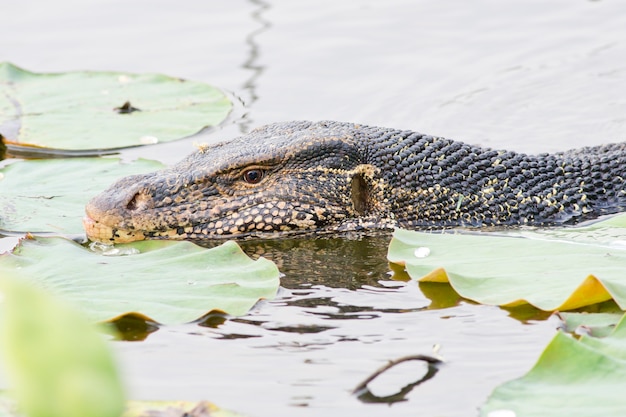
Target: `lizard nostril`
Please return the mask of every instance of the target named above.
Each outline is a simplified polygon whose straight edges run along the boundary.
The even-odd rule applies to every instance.
[[[126,204],[126,209],[130,211],[136,211],[145,210],[152,207],[152,196],[141,191],[136,193]]]
[[[127,204],[126,207],[127,209],[132,211],[137,209],[137,202],[139,194],[140,193],[136,193],[132,198]]]
[[[126,209],[130,211],[136,211],[143,210],[148,208],[149,202],[152,198],[147,194],[140,192],[136,192],[126,205]]]

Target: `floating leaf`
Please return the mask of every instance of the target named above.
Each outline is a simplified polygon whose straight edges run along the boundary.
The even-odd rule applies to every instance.
[[[572,313],[562,312],[557,314],[563,322],[563,330],[570,333],[577,334],[586,334],[598,337],[603,337],[612,333],[615,327],[622,317],[624,313]]]
[[[70,158],[66,159],[32,160],[17,162],[0,169],[0,230],[15,232],[52,232],[68,234],[83,233],[82,220],[86,203],[95,195],[111,184],[115,180],[124,176],[152,171],[164,167],[160,162],[140,159],[131,163],[123,163],[117,158]]]
[[[188,417],[241,417],[241,415],[227,410],[222,409],[211,403],[204,401],[199,402],[183,401],[129,401],[126,410],[121,417],[141,417],[145,416],[162,417],[179,417],[183,416]]]
[[[212,403],[205,401],[194,402],[192,401],[143,401],[131,400],[126,403],[126,408],[120,417],[242,417],[242,415],[219,407]],[[23,417],[23,415],[19,414],[14,400],[0,392],[0,417]]]
[[[481,416],[486,417],[509,416],[524,417],[549,415],[554,417],[565,416],[570,417],[609,416],[622,417],[626,408],[626,398],[621,394],[626,388],[626,320],[622,319],[615,330],[610,336],[603,338],[584,336],[579,340],[561,332],[556,335],[545,350],[532,370],[522,378],[506,383],[495,389],[481,410]]]
[[[391,262],[404,264],[410,276],[420,281],[447,282],[462,296],[480,303],[506,306],[510,307],[528,303],[542,310],[569,310],[605,301],[613,298],[622,310],[626,309],[626,276],[623,272],[626,267],[626,248],[587,244],[561,240],[551,240],[535,235],[533,239],[516,237],[460,234],[435,234],[396,230],[389,248],[388,257]],[[426,252],[419,248],[429,248],[428,256],[416,256]]]
[[[5,273],[0,280],[0,293],[3,297],[0,325],[2,348],[6,368],[20,411],[30,417],[118,417],[123,408],[124,396],[119,376],[111,354],[103,338],[84,317],[43,292],[20,281],[8,278]],[[8,413],[6,401],[0,401],[0,406]]]
[[[93,252],[71,241],[60,238],[39,238],[35,240],[24,240],[13,254],[0,255],[0,275],[20,277],[42,287],[81,308],[93,321],[109,320],[126,313],[137,312],[163,324],[188,322],[199,318],[212,310],[219,310],[234,315],[244,315],[260,298],[272,298],[276,293],[279,283],[279,274],[275,264],[263,258],[253,261],[245,255],[235,242],[229,242],[212,249],[206,249],[189,242],[145,241],[116,246],[116,250],[140,253],[127,256],[104,256]],[[72,262],[58,262],[67,258]]]
[[[29,146],[71,151],[113,149],[169,141],[192,135],[206,127],[219,125],[231,111],[232,104],[222,91],[207,84],[154,74],[130,74],[107,72],[32,73],[8,63],[0,63],[0,132],[8,145]]]

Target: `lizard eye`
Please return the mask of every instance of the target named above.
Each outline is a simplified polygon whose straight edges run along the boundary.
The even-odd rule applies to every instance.
[[[263,178],[264,176],[264,171],[260,169],[256,168],[252,169],[250,169],[243,172],[242,176],[243,180],[247,183],[252,184],[256,184],[260,182]]]

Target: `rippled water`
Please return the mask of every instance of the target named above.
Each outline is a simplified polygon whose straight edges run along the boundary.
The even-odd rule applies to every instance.
[[[411,129],[494,147],[533,152],[553,151],[626,139],[626,5],[616,1],[557,0],[551,1],[360,1],[182,1],[60,0],[56,2],[0,0],[3,22],[0,39],[0,58],[35,71],[61,71],[83,69],[163,73],[208,82],[227,89],[244,101],[246,117],[201,140],[213,141],[234,136],[264,122],[298,119],[333,119]],[[517,312],[513,319],[506,310],[464,302],[447,286],[392,280],[385,258],[388,237],[374,237],[356,241],[333,240],[269,242],[246,246],[248,253],[263,253],[281,266],[284,287],[276,300],[262,303],[246,317],[234,319],[208,318],[203,324],[161,328],[142,341],[115,343],[133,399],[207,399],[250,416],[420,415],[471,416],[495,386],[526,372],[554,333],[555,324],[533,311]],[[389,360],[412,354],[429,354],[437,343],[447,362],[431,379],[419,385],[393,406],[363,403],[350,392],[362,379]],[[127,151],[124,158],[151,157],[171,164],[191,151],[194,139]],[[407,385],[420,379],[425,370],[408,368],[400,371]]]

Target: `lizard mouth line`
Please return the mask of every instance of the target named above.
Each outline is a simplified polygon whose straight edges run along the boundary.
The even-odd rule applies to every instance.
[[[83,218],[83,225],[88,239],[104,243],[126,243],[145,239],[145,236],[142,231],[128,231],[116,229],[99,222],[86,215]]]
[[[83,225],[89,240],[110,244],[127,243],[149,239],[195,240],[193,238],[185,238],[174,228],[158,231],[126,230],[118,229],[102,224],[86,215],[83,219]],[[252,231],[239,233],[235,235],[231,234],[214,234],[202,236],[195,239],[201,241],[206,240],[223,241],[235,238],[246,240],[256,239],[260,238],[267,239],[273,239],[315,234],[316,235],[333,233],[322,229],[315,229],[301,230],[295,229],[287,231]]]
[[[92,216],[88,207],[82,222],[88,239],[105,243],[125,243],[149,239],[200,240],[250,239],[259,238],[273,238],[281,235],[290,236],[322,232],[323,228],[319,227],[309,227],[305,229],[299,229],[293,225],[298,223],[298,219],[289,217],[293,206],[298,207],[307,206],[302,214],[307,218],[315,216],[309,212],[312,203],[303,202],[292,196],[286,198],[261,201],[251,201],[247,204],[234,206],[226,205],[217,205],[218,212],[212,214],[210,218],[189,219],[183,224],[164,224],[159,227],[151,228],[135,227],[131,228],[118,223],[109,223],[100,221],[97,216]],[[258,227],[253,227],[246,230],[229,231],[237,226],[231,224],[233,219],[240,219],[247,218],[255,221]],[[292,227],[279,230],[275,228],[269,229],[261,228],[273,225],[279,225],[273,220],[277,218],[284,218],[283,224],[290,224]],[[210,226],[203,231],[205,225]],[[221,224],[231,226],[227,228]],[[214,229],[214,233],[209,232]]]

